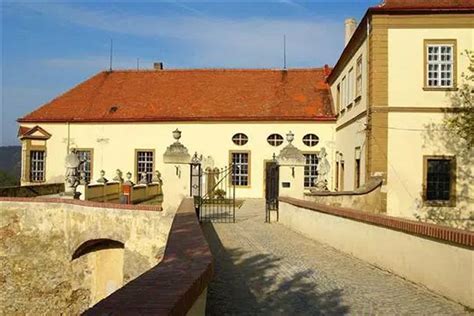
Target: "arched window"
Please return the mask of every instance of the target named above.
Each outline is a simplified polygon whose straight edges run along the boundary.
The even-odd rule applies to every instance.
[[[303,138],[302,140],[304,144],[310,147],[316,146],[319,142],[319,138],[317,135],[313,134],[306,134]]]
[[[281,145],[283,142],[283,136],[282,136],[279,134],[272,134],[268,136],[267,141],[271,146],[276,146],[274,147]]]
[[[237,145],[241,146],[246,144],[248,141],[248,136],[242,133],[237,133],[232,137],[232,141]]]

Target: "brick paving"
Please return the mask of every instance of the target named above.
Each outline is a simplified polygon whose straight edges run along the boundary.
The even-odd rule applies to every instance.
[[[215,259],[215,276],[208,289],[207,315],[340,315],[344,314],[367,315],[464,315],[469,314],[464,307],[399,277],[370,265],[360,260],[298,234],[279,224],[264,224],[264,201],[259,199],[248,199],[236,213],[236,224],[203,224],[203,229]]]

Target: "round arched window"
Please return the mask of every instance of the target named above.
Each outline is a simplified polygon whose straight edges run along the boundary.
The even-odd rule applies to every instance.
[[[282,144],[283,142],[283,136],[282,136],[279,134],[272,134],[267,137],[267,142],[272,146],[278,146]]]
[[[232,137],[232,141],[237,145],[242,146],[240,145],[245,145],[248,141],[248,136],[242,133],[237,133]]]
[[[319,138],[317,135],[313,134],[306,134],[302,139],[304,144],[310,147],[316,146],[319,142]]]

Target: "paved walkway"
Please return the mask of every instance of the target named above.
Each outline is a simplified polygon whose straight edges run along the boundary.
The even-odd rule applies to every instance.
[[[240,210],[236,210],[236,224],[204,224],[204,232],[208,240],[215,259],[215,277],[208,290],[207,315],[254,315],[258,314],[273,315],[340,315],[344,314],[369,315],[462,315],[467,314],[463,307],[416,285],[323,244],[308,239],[279,224],[264,224],[264,204],[263,200],[247,200]]]

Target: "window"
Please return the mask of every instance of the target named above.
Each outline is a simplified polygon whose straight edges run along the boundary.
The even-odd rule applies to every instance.
[[[317,135],[313,134],[306,134],[303,138],[302,140],[304,144],[310,147],[316,146],[319,142],[319,138]]]
[[[304,168],[304,187],[306,188],[310,188],[315,186],[315,181],[317,177],[318,173],[317,172],[318,161],[318,157],[316,153],[311,153],[309,154],[304,154],[306,160]]]
[[[456,41],[454,40],[441,41],[437,40],[429,40],[425,42],[425,86],[428,88],[453,88],[455,85],[455,71]]]
[[[236,133],[232,138],[232,142],[233,140],[234,144],[239,145],[239,146],[244,145],[248,142],[248,136],[242,133]]]
[[[92,171],[92,150],[87,149],[76,149],[76,154],[78,158],[82,163],[80,164],[78,169],[80,173],[80,175],[83,171],[85,175],[85,179],[86,183],[91,181]]]
[[[338,191],[339,189],[339,175],[340,177],[339,171],[340,167],[339,169],[339,161],[336,161],[336,168],[335,173],[336,171],[335,180],[335,190]]]
[[[33,182],[44,182],[45,180],[45,151],[33,150],[31,151],[30,152],[30,181]]]
[[[362,56],[361,56],[357,59],[356,70],[356,97],[358,97],[362,95]]]
[[[354,99],[354,72],[352,67],[349,71],[348,75],[347,94],[347,101],[346,99],[347,104],[346,104],[347,106],[351,105]]]
[[[341,160],[340,163],[340,176],[339,187],[339,191],[344,191],[344,170],[345,172],[344,164],[344,160]]]
[[[344,77],[341,82],[341,91],[342,95],[341,100],[342,101],[341,106],[341,112],[344,111],[345,108],[347,103],[347,90],[346,77]]]
[[[282,144],[283,142],[283,136],[282,136],[279,134],[270,134],[272,135],[268,136],[267,141],[270,145],[274,146],[278,146]]]
[[[339,113],[341,108],[341,84],[338,84],[337,87],[336,105],[336,113]]]
[[[246,152],[231,152],[231,158],[234,170],[232,177],[232,184],[238,186],[249,186],[250,181],[249,180],[250,153]]]
[[[424,201],[444,204],[448,204],[454,201],[455,187],[454,183],[455,177],[455,161],[454,157],[438,157],[425,157],[424,162],[425,179],[424,192]]]
[[[360,186],[360,159],[357,159],[356,157],[355,162],[355,189],[359,188]]]
[[[152,182],[154,163],[154,151],[150,150],[142,150],[144,151],[138,150],[140,151],[136,151],[136,176],[137,182],[141,180],[142,177],[142,173],[146,173],[147,182]]]

